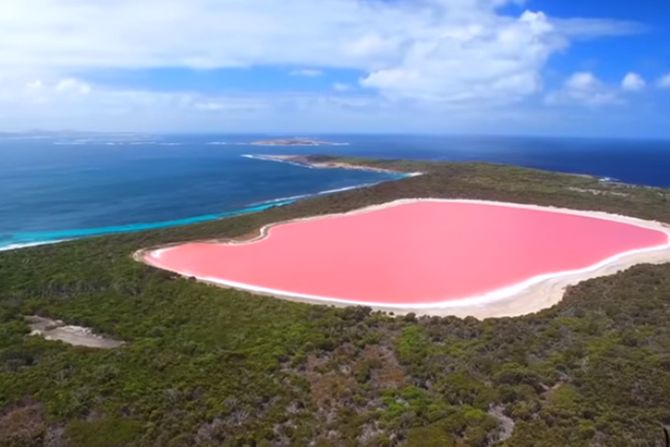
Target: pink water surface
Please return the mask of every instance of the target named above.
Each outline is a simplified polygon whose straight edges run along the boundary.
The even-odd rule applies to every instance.
[[[556,212],[478,203],[448,202],[424,200],[355,214],[334,216],[282,224],[270,228],[267,237],[249,243],[188,243],[163,251],[158,258],[154,252],[146,259],[155,266],[188,275],[270,289],[289,295],[307,295],[374,304],[425,304],[456,300],[476,296],[519,283],[539,275],[586,268],[622,252],[667,244],[669,238],[665,233],[619,222]]]

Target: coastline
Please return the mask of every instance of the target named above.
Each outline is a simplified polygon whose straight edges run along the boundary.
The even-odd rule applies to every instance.
[[[589,266],[577,270],[546,273],[515,284],[494,290],[481,295],[438,303],[422,304],[387,304],[381,305],[334,298],[303,295],[205,277],[195,277],[198,281],[221,287],[242,289],[256,294],[312,304],[347,306],[357,305],[370,307],[376,310],[401,314],[411,312],[419,315],[467,317],[472,316],[478,319],[519,316],[534,313],[552,306],[561,301],[567,288],[586,280],[613,274],[639,264],[647,263],[656,264],[670,262],[670,225],[664,223],[597,211],[581,211],[564,208],[481,200],[426,198],[396,200],[378,205],[374,205],[347,212],[302,218],[272,223],[261,227],[257,236],[245,239],[215,239],[201,242],[235,244],[254,242],[267,237],[272,227],[285,224],[367,212],[401,204],[427,200],[436,201],[484,204],[498,206],[509,206],[581,216],[618,222],[663,232],[667,239],[664,245],[622,252]],[[161,252],[180,244],[176,243],[158,247],[142,249],[133,254],[134,259],[156,268],[161,268],[154,260],[160,257]],[[174,272],[185,277],[195,276]]]
[[[252,203],[242,208],[217,213],[164,221],[100,227],[92,228],[36,232],[14,233],[19,236],[5,245],[0,245],[0,252],[16,250],[44,245],[50,245],[90,237],[96,237],[115,234],[121,234],[168,228],[199,223],[209,222],[236,216],[261,212],[274,207],[289,205],[303,199],[374,186],[387,181],[394,181],[414,175],[397,171],[340,163],[336,166],[304,163],[292,159],[292,155],[282,156],[259,156],[243,154],[242,157],[260,160],[287,163],[306,168],[340,168],[396,175],[399,177],[344,187],[297,195],[289,197],[281,197]]]
[[[11,243],[7,245],[0,246],[0,252],[6,251],[10,251],[33,247],[41,246],[46,245],[56,244],[68,241],[68,239],[61,239],[57,240],[52,240],[40,242],[39,241],[35,242],[17,243]]]
[[[101,227],[86,229],[61,230],[40,232],[16,233],[20,237],[6,245],[0,245],[0,252],[23,249],[38,246],[56,244],[74,240],[108,235],[132,233],[195,224],[264,211],[271,208],[293,204],[298,198],[280,198],[249,205],[243,208],[219,213],[165,221]],[[41,236],[45,240],[33,240]]]

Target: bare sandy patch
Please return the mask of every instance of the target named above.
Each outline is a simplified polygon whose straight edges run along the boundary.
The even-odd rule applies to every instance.
[[[37,316],[28,316],[25,320],[29,323],[31,330],[31,335],[41,336],[47,340],[58,340],[74,346],[82,346],[101,349],[111,349],[120,347],[124,342],[104,337],[96,334],[89,328],[79,326],[69,325],[60,320],[54,320]]]

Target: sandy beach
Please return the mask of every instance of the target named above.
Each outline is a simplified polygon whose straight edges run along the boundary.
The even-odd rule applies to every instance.
[[[417,198],[399,200],[359,209],[346,213],[297,219],[285,222],[279,222],[264,226],[256,237],[244,240],[220,240],[207,242],[227,245],[246,244],[268,238],[270,228],[290,223],[305,222],[337,216],[350,216],[407,204],[429,201],[433,202],[479,204],[541,211],[593,218],[661,232],[665,235],[665,242],[660,245],[622,252],[582,268],[543,274],[531,277],[523,281],[478,295],[436,303],[409,304],[385,303],[369,303],[284,292],[269,288],[265,288],[182,272],[176,272],[186,276],[194,276],[201,281],[223,287],[233,287],[251,291],[258,294],[269,295],[291,300],[316,304],[349,305],[366,305],[375,309],[399,314],[413,312],[419,315],[460,316],[472,316],[480,318],[516,316],[533,313],[558,303],[562,298],[567,287],[588,279],[609,275],[641,263],[661,263],[670,262],[670,228],[667,224],[595,211],[586,211],[489,201]],[[175,245],[143,250],[135,253],[135,259],[158,268],[164,268],[159,260],[165,252],[179,246]]]

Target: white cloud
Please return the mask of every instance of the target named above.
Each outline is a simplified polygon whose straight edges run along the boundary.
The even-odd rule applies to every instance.
[[[314,69],[298,69],[290,71],[290,75],[294,76],[311,77],[318,77],[323,75],[323,71],[322,70]]]
[[[253,93],[251,102],[237,98],[214,98],[194,92],[139,92],[97,84],[86,79],[89,72],[172,67],[196,69],[265,66],[277,67],[297,76],[317,76],[336,67],[362,72],[360,84],[368,96],[347,98],[362,90],[336,83],[332,87],[338,99],[329,98],[328,104],[368,104],[373,101],[382,106],[405,110],[407,103],[423,103],[427,108],[468,106],[482,110],[481,103],[491,106],[520,101],[543,90],[542,73],[550,56],[567,48],[574,40],[638,32],[640,27],[630,22],[582,19],[554,19],[539,12],[525,12],[515,17],[501,14],[499,8],[516,0],[189,0],[125,0],[107,1],[71,0],[0,1],[0,72],[14,80],[0,83],[0,109],[13,110],[12,120],[23,120],[29,128],[37,117],[66,116],[56,108],[48,109],[45,105],[66,104],[76,116],[93,120],[96,115],[111,110],[130,114],[128,119],[167,114],[166,106],[216,115],[227,112],[242,102],[242,110],[271,110],[259,107]],[[281,115],[297,99],[289,95],[273,100]],[[78,118],[72,125],[80,126],[84,121]],[[41,103],[45,109],[34,110]]]
[[[210,98],[194,95],[188,97],[184,105],[188,107],[191,106],[198,111],[218,113],[219,112],[256,112],[269,107],[266,103],[257,99],[240,97],[234,98],[232,97]]]
[[[42,80],[38,79],[26,83],[26,87],[30,90],[33,91],[42,89],[44,86]]]
[[[668,73],[660,78],[657,83],[659,87],[659,88],[670,89],[670,73]]]
[[[600,87],[601,83],[592,73],[588,72],[576,72],[566,80],[565,85],[569,90],[580,91],[591,91],[596,89]]]
[[[89,94],[91,91],[91,86],[86,83],[74,78],[66,78],[59,81],[55,86],[55,91],[63,93],[71,93],[85,95]]]
[[[524,12],[518,19],[490,15],[450,26],[441,23],[425,29],[408,46],[400,62],[372,72],[360,82],[364,86],[377,88],[389,96],[437,101],[458,102],[480,100],[496,100],[513,101],[536,92],[541,88],[540,72],[550,55],[568,45],[566,39],[559,36],[547,17],[541,13]]]
[[[571,36],[613,34],[620,22],[582,19],[557,26],[543,14],[526,12],[517,18],[500,15],[496,9],[509,0],[434,0],[382,2],[370,0],[224,0],[216,2],[209,0],[119,0],[112,3],[81,0],[22,0],[22,2],[0,2],[0,49],[3,55],[0,67],[28,67],[66,73],[76,70],[115,68],[172,67],[210,68],[261,65],[297,66],[295,74],[316,75],[318,70],[303,67],[339,67],[359,69],[368,73],[363,83],[394,95],[445,99],[504,95],[523,96],[538,90],[539,72],[549,56],[567,45]],[[488,89],[492,80],[500,82]],[[619,32],[630,32],[625,26]]]
[[[214,95],[195,92],[168,92],[92,87],[65,79],[56,80],[48,79],[21,84],[17,79],[10,79],[0,91],[0,119],[4,129],[17,130],[28,128],[62,129],[69,128],[116,131],[129,130],[140,131],[144,130],[175,131],[222,129],[224,124],[230,125],[226,129],[235,130],[245,123],[271,119],[266,113],[280,102],[274,99],[251,95]]]
[[[643,90],[646,86],[646,82],[638,73],[629,72],[624,77],[621,82],[621,86],[625,91],[636,92]]]
[[[607,86],[594,75],[590,72],[576,72],[567,79],[560,90],[549,93],[545,98],[547,103],[551,105],[558,105],[575,104],[593,107],[622,103],[615,91]]]
[[[567,19],[556,19],[552,21],[557,27],[561,28],[562,32],[575,39],[590,39],[595,37],[628,35],[642,33],[647,31],[648,27],[639,23],[630,21],[615,21],[607,19],[596,19],[571,18]]]
[[[333,84],[332,88],[337,92],[347,92],[353,89],[352,85],[345,83],[337,82]]]

